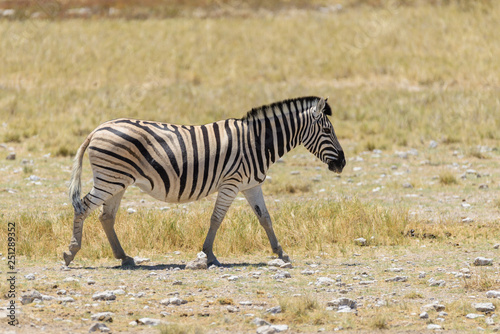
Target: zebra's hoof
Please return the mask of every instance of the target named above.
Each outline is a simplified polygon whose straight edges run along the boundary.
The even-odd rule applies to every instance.
[[[70,266],[69,265],[72,261],[74,259],[74,255],[70,252],[66,251],[64,253],[63,251],[63,256],[65,263],[66,266]]]
[[[207,268],[212,267],[210,266],[215,265],[217,267],[221,267],[221,263],[216,259],[212,259],[214,260],[208,261],[207,266]]]
[[[122,267],[132,267],[136,266],[134,259],[131,257],[127,256],[126,258],[122,259]]]
[[[291,262],[290,257],[286,254],[284,252],[280,258],[280,260],[281,258],[284,262],[289,263]]]

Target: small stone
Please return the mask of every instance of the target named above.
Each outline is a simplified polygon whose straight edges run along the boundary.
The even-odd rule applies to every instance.
[[[418,278],[422,279],[426,277],[426,273],[424,272],[420,272]]]
[[[59,290],[55,293],[58,295],[66,295],[67,291],[63,289]]]
[[[21,302],[23,305],[31,303],[36,299],[38,299],[42,300],[42,296],[37,290],[33,290],[26,293],[21,296],[22,298]]]
[[[259,326],[267,326],[265,325],[269,326],[270,324],[270,323],[258,317],[254,318],[251,322],[253,324]]]
[[[370,285],[375,283],[375,281],[373,280],[367,280],[363,281],[361,281],[360,280],[359,285]]]
[[[489,188],[490,187],[486,184],[480,184],[478,188],[482,190],[485,190]]]
[[[466,223],[471,223],[475,221],[471,218],[469,217],[467,217],[465,218],[461,220],[463,221],[461,222]]]
[[[196,270],[207,269],[207,264],[208,262],[206,254],[203,252],[199,252],[197,255],[197,259],[189,262],[186,265],[185,269]]]
[[[179,280],[175,280],[172,284],[173,285],[182,285],[183,283],[183,282]]]
[[[313,275],[315,272],[314,271],[305,269],[305,270],[302,271],[301,274],[306,275]]]
[[[429,148],[432,149],[436,148],[438,145],[438,143],[436,141],[432,140],[431,140],[429,144]]]
[[[343,308],[347,308],[352,310],[356,310],[357,308],[357,302],[354,300],[347,298],[340,298],[327,302],[327,306],[332,307],[332,309],[334,309],[339,310]]]
[[[62,297],[58,299],[58,302],[61,303],[70,303],[75,302],[74,298],[70,297]]]
[[[467,313],[466,318],[471,319],[475,319],[480,317],[484,317],[485,316],[481,314],[477,314],[471,313],[469,314],[468,315]]]
[[[488,266],[493,264],[493,263],[492,259],[490,259],[482,257],[476,257],[473,264],[476,266]]]
[[[165,305],[174,305],[178,306],[184,304],[188,303],[187,302],[186,300],[176,297],[174,297],[170,298],[164,299],[160,301],[160,304]]]
[[[423,311],[427,311],[434,310],[438,312],[443,311],[445,310],[445,306],[441,304],[428,304],[421,307],[422,312]]]
[[[273,267],[282,267],[280,266],[285,265],[285,262],[281,259],[274,259],[270,261],[267,264],[268,266]]]
[[[490,326],[495,324],[495,322],[493,318],[492,317],[488,317],[485,319],[485,323]]]
[[[257,328],[256,333],[259,334],[273,334],[277,333],[277,330],[275,329],[270,325],[265,325]]]
[[[103,332],[110,332],[110,330],[105,324],[101,323],[94,323],[89,329],[89,333],[98,331]]]
[[[226,308],[229,313],[235,313],[239,312],[239,308],[235,306],[230,305],[229,304]]]
[[[138,211],[132,208],[128,208],[127,211],[128,214],[133,214],[137,212]]]
[[[78,279],[74,277],[68,277],[64,279],[63,278],[63,282],[79,282],[79,279]]]
[[[407,282],[408,278],[407,276],[395,276],[397,277],[385,279],[385,282]]]
[[[89,279],[87,281],[88,286],[89,285],[93,285],[97,282],[95,280]]]
[[[113,321],[112,316],[115,313],[109,312],[99,312],[101,313],[96,313],[92,315],[91,316],[91,320],[96,321],[111,322]]]
[[[411,183],[407,182],[405,183],[404,184],[403,182],[402,187],[408,189],[412,189],[413,187],[413,185]]]
[[[322,286],[329,286],[335,283],[336,282],[332,279],[327,277],[318,277],[316,281],[315,285]]]
[[[278,332],[280,332],[287,331],[289,327],[287,326],[289,325],[271,325],[271,327],[272,327]]]
[[[279,306],[275,306],[277,307],[273,307],[266,310],[266,313],[275,314],[281,313],[282,311],[281,307]]]
[[[31,273],[26,275],[25,274],[25,278],[28,280],[35,280],[35,274]]]
[[[138,257],[134,257],[134,260],[135,264],[140,264],[145,262],[149,262],[150,260],[150,258],[144,258]]]
[[[361,246],[366,246],[366,239],[361,237],[356,239],[355,238],[354,242],[356,245]]]
[[[401,272],[404,270],[401,268],[390,268],[385,270],[387,272]]]
[[[289,269],[293,268],[292,264],[289,262],[287,262],[280,266],[280,268],[285,269]]]
[[[432,330],[440,330],[443,328],[439,325],[435,324],[429,324],[427,327],[427,329]]]
[[[158,326],[161,322],[161,321],[157,319],[147,318],[142,318],[137,320],[137,323],[143,325]]]
[[[249,301],[243,301],[239,302],[239,305],[245,306],[249,306],[253,305],[253,302]]]
[[[237,281],[239,278],[239,276],[233,275],[231,276],[230,276],[226,279],[229,281]]]
[[[430,280],[429,281],[429,286],[432,287],[444,287],[446,284],[447,283],[443,280],[436,280],[432,279]]]
[[[499,249],[500,248],[500,244],[496,244],[492,247],[495,249]]]
[[[473,307],[478,311],[481,312],[494,312],[495,310],[495,305],[494,307],[493,303],[473,303],[472,306]]]
[[[420,319],[428,319],[429,317],[428,313],[426,312],[422,312],[419,316]]]
[[[93,300],[104,300],[102,301],[110,300],[114,300],[116,299],[116,295],[111,291],[106,291],[102,292],[99,292],[94,294],[92,297]]]
[[[486,292],[486,297],[489,298],[500,298],[500,290],[491,290]]]
[[[6,160],[15,160],[16,158],[16,153],[12,152],[11,152],[7,155]]]

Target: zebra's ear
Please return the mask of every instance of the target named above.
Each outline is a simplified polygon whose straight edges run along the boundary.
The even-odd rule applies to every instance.
[[[325,106],[327,106],[326,102],[328,98],[326,99],[320,98],[316,105],[315,110],[313,113],[313,117],[316,119],[319,119],[325,111]]]

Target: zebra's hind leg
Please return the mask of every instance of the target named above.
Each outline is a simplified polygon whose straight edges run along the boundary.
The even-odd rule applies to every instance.
[[[220,262],[216,258],[213,252],[213,245],[214,241],[217,231],[221,224],[229,208],[237,194],[239,190],[236,186],[231,185],[227,185],[220,188],[218,194],[213,212],[211,218],[210,223],[210,227],[203,245],[203,251],[207,256],[207,266],[213,265],[220,266]]]
[[[265,204],[261,186],[260,185],[253,188],[243,191],[243,193],[254,212],[256,214],[261,225],[265,230],[271,245],[273,252],[278,255],[278,257],[286,262],[290,262],[290,258],[287,254],[283,252],[282,248],[277,239],[274,231],[272,225],[272,221]]]
[[[105,232],[112,249],[115,258],[122,260],[122,266],[136,266],[133,258],[126,255],[119,241],[114,228],[115,220],[116,215],[120,205],[121,200],[125,191],[123,189],[113,197],[104,203],[103,204],[103,209],[102,213],[99,218],[100,221]]]
[[[73,223],[73,234],[69,246],[69,251],[64,252],[63,256],[66,266],[68,266],[74,258],[79,250],[81,249],[84,220],[88,217],[89,214],[101,205],[107,200],[112,197],[112,193],[105,191],[97,190],[94,186],[91,191],[82,199],[81,204],[81,210],[75,208],[74,218]]]

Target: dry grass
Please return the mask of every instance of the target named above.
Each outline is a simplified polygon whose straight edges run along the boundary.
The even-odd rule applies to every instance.
[[[451,185],[458,184],[458,181],[456,177],[452,172],[448,171],[444,171],[439,174],[439,182],[443,185]]]

